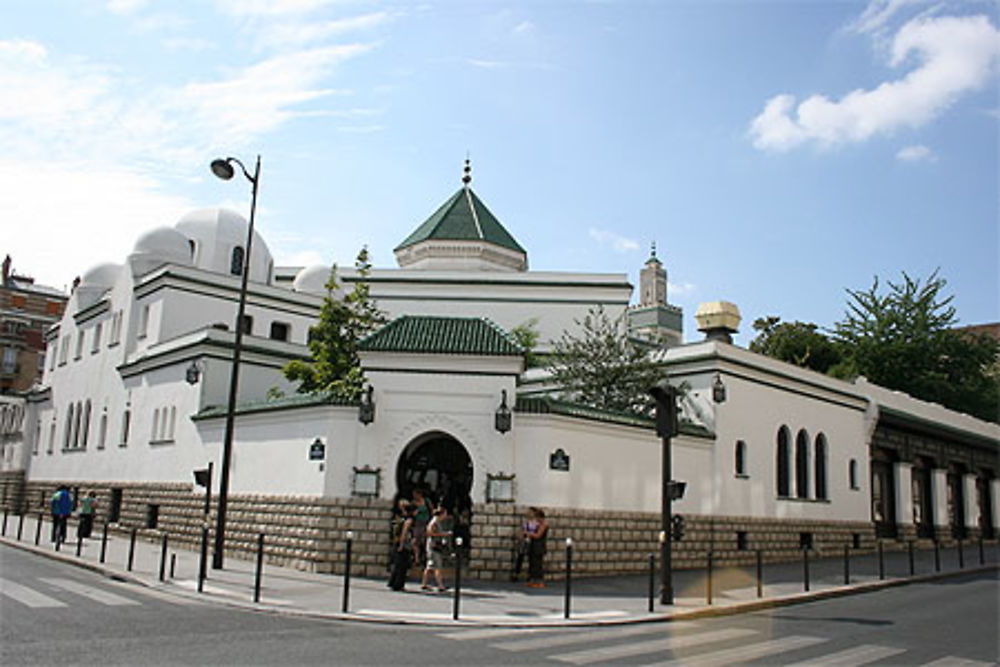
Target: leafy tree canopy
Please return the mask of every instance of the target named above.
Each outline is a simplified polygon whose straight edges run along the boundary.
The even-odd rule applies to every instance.
[[[371,270],[367,247],[363,247],[354,262],[359,275],[351,291],[341,299],[334,294],[338,288],[336,264],[326,285],[327,293],[321,308],[318,322],[310,328],[308,345],[312,356],[311,361],[292,360],[283,369],[286,379],[300,383],[297,391],[301,393],[326,392],[343,399],[356,400],[361,396],[364,380],[358,356],[358,342],[385,323],[385,317],[371,298],[367,278]]]
[[[530,319],[516,326],[509,331],[510,335],[525,351],[525,363],[527,368],[531,368],[539,365],[538,355],[534,351],[540,335],[537,329],[538,318],[530,318]]]
[[[627,337],[624,315],[611,319],[602,306],[590,310],[583,320],[576,320],[578,333],[566,331],[554,345],[548,364],[554,381],[571,399],[590,406],[639,415],[649,415],[651,407],[651,399],[647,391],[660,379],[661,374],[653,360],[649,349]]]
[[[887,282],[883,289],[877,276],[868,290],[848,290],[849,300],[844,319],[834,325],[833,338],[843,352],[843,361],[832,369],[834,375],[850,378],[862,375],[878,385],[903,391],[917,398],[940,403],[946,407],[997,422],[1000,388],[989,370],[995,365],[1000,350],[996,341],[986,336],[965,335],[952,330],[957,320],[952,296],[942,294],[947,282],[935,271],[924,281],[912,278],[904,272],[902,283]]]
[[[753,323],[753,329],[759,333],[750,344],[750,350],[802,367],[825,373],[841,360],[841,352],[837,345],[826,335],[820,332],[816,324],[799,322],[781,322],[780,317],[771,316],[758,319]]]

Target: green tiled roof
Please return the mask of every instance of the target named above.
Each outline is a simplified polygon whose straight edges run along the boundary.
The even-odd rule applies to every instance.
[[[381,329],[362,340],[359,346],[361,350],[373,351],[498,356],[521,356],[525,352],[508,334],[490,320],[483,318],[470,318],[427,316],[403,316],[394,320]]]
[[[321,405],[358,405],[360,401],[348,401],[323,393],[312,393],[310,394],[298,394],[270,400],[260,400],[244,402],[237,405],[235,414],[248,414],[281,410],[310,407]],[[227,411],[225,406],[210,405],[205,407],[191,418],[197,420],[224,417]]]
[[[454,194],[421,225],[402,242],[395,250],[399,250],[430,239],[458,240],[483,240],[525,254],[523,249],[470,188],[463,187]]]
[[[655,420],[653,419],[622,412],[607,410],[581,404],[558,400],[547,396],[539,397],[518,397],[515,408],[516,412],[527,414],[554,414],[655,430]],[[703,426],[683,421],[680,426],[680,434],[698,437],[713,438],[713,434]]]

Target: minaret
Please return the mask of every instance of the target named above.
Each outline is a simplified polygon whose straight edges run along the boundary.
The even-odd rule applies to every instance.
[[[656,254],[656,244],[654,240],[651,245],[651,253],[644,266],[640,271],[640,306],[644,307],[664,305],[667,303],[667,273]]]

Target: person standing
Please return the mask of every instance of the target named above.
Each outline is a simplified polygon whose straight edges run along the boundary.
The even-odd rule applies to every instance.
[[[67,535],[67,521],[72,511],[72,500],[68,489],[64,484],[56,490],[51,500],[51,510],[53,525],[52,542],[65,542]]]
[[[395,548],[393,558],[392,569],[388,585],[393,591],[401,591],[405,588],[405,584],[413,553],[412,547],[414,514],[414,507],[408,503],[402,505],[402,521],[399,525],[394,544]]]
[[[96,506],[96,499],[93,491],[88,491],[86,496],[81,501],[81,506],[79,512],[78,537],[82,538],[89,538],[91,535],[95,516]]]
[[[523,563],[528,553],[531,540],[530,536],[536,529],[537,525],[537,521],[534,514],[534,507],[527,509],[521,523],[520,531],[516,538],[515,551],[513,569],[511,576],[511,581],[514,582],[518,580],[523,568]]]
[[[425,562],[426,554],[426,531],[431,518],[433,509],[421,489],[414,489],[413,495],[412,505],[414,509],[413,536],[414,550],[417,564],[421,565]]]
[[[447,590],[443,582],[442,570],[452,531],[451,521],[446,507],[441,506],[434,513],[433,518],[427,526],[426,548],[427,562],[422,578],[421,586],[422,590],[431,590],[428,581],[433,571],[439,591],[443,592]]]
[[[543,510],[533,506],[530,510],[535,520],[534,530],[525,533],[530,540],[528,547],[529,577],[528,586],[534,588],[544,588],[544,558],[547,551],[547,537],[549,526]]]

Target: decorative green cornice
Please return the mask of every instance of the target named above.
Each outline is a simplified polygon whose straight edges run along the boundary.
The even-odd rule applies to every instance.
[[[324,393],[317,393],[313,394],[298,394],[271,400],[248,401],[237,405],[235,414],[242,415],[271,412],[328,405],[329,406],[340,406],[355,407],[361,404],[356,400],[349,400]],[[226,407],[212,405],[204,408],[191,418],[196,421],[223,418],[227,413]]]
[[[522,356],[525,352],[508,334],[490,320],[482,318],[443,317],[431,316],[401,316],[360,342],[359,350],[367,351],[494,356]]]
[[[655,420],[651,418],[554,399],[548,396],[534,397],[519,396],[515,406],[515,412],[526,414],[553,414],[634,427],[650,430],[655,430]],[[680,426],[680,434],[701,438],[714,439],[714,434],[703,426],[683,421]]]

